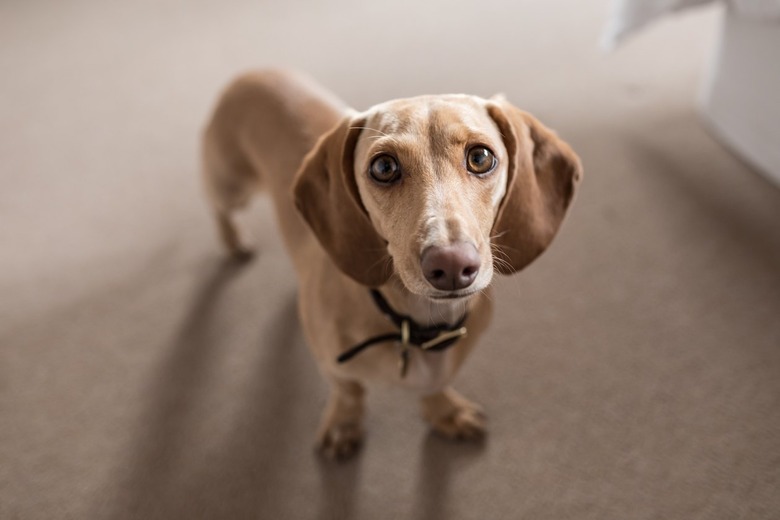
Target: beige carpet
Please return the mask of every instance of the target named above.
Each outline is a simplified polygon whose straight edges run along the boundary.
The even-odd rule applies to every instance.
[[[435,2],[140,0],[129,2],[6,0],[0,4],[0,518],[5,519],[534,519],[776,519],[780,512],[780,193],[713,140],[696,118],[694,102],[716,31],[718,12],[698,12],[660,24],[610,56],[596,49],[607,2]],[[459,91],[487,95],[500,91],[556,128],[582,156],[587,174],[575,208],[553,248],[523,274],[497,281],[495,323],[460,377],[459,389],[484,404],[491,418],[491,435],[482,446],[452,444],[428,435],[412,396],[389,388],[372,389],[364,450],[348,465],[325,464],[311,450],[325,389],[302,340],[295,314],[295,281],[264,201],[248,216],[263,251],[253,264],[239,269],[223,263],[197,183],[197,136],[220,87],[238,70],[271,64],[305,69],[359,109],[392,97]]]

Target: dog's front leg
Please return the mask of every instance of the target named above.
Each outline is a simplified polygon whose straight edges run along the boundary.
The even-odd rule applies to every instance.
[[[322,417],[318,437],[318,446],[327,457],[342,459],[348,457],[355,453],[361,442],[363,435],[362,423],[364,410],[364,400],[365,390],[362,384],[354,380],[339,379],[333,376],[329,377],[330,391],[329,399]]]
[[[452,388],[448,387],[441,391],[422,398],[422,412],[424,419],[430,423],[434,431],[450,439],[467,440],[479,440],[486,434],[486,418],[480,406],[466,399]]]

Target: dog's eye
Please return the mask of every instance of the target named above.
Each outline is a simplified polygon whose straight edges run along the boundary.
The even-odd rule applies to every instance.
[[[396,159],[389,155],[380,155],[372,161],[369,172],[372,178],[376,181],[382,184],[389,184],[394,182],[400,178],[400,167]]]
[[[491,171],[497,163],[497,161],[493,153],[487,148],[483,146],[472,146],[467,152],[467,168],[469,172],[479,175],[485,174]]]

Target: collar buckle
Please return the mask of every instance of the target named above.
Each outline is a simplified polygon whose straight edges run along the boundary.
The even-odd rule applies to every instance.
[[[461,338],[467,336],[467,331],[466,327],[461,327],[456,330],[445,332],[440,333],[437,337],[431,340],[425,342],[420,345],[421,349],[425,351],[429,350],[445,342],[454,338]]]
[[[407,375],[410,355],[410,323],[408,319],[404,319],[401,323],[401,352],[399,362],[399,367],[400,377],[403,379]]]

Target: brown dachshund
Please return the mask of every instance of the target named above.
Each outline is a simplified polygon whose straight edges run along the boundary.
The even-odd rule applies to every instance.
[[[449,384],[490,320],[491,304],[488,292],[495,273],[510,274],[523,269],[549,246],[569,207],[582,174],[581,162],[569,146],[534,118],[500,97],[487,99],[464,95],[427,96],[390,101],[361,112],[353,111],[305,77],[282,71],[266,71],[239,76],[225,91],[203,136],[204,176],[222,239],[231,253],[243,257],[252,253],[233,216],[261,189],[272,196],[281,231],[298,276],[301,321],[309,346],[331,388],[318,437],[320,447],[334,458],[353,454],[361,439],[365,386],[383,380],[408,387],[420,395],[423,415],[435,431],[452,438],[477,439],[485,433],[485,419],[479,407],[456,392]]]

